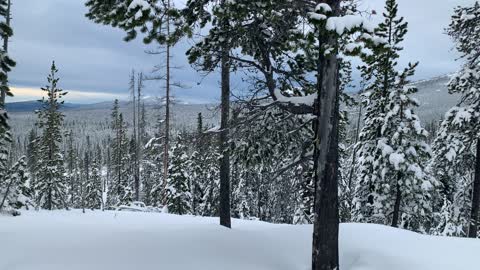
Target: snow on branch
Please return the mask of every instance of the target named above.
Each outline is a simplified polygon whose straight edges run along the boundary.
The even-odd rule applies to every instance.
[[[150,6],[147,1],[143,0],[132,0],[128,8],[128,12],[129,11],[136,9],[136,8],[140,7],[140,10],[150,10],[151,7]]]
[[[288,97],[283,95],[279,89],[275,89],[274,93],[277,101],[279,102],[286,103],[290,103],[296,105],[302,105],[313,106],[316,98],[317,98],[317,94],[312,94],[304,96],[298,96]]]
[[[355,29],[361,28],[367,32],[371,33],[374,31],[374,27],[364,18],[358,15],[344,15],[346,16],[333,17],[327,18],[326,29],[329,31],[333,31],[342,36],[345,32],[351,31]]]

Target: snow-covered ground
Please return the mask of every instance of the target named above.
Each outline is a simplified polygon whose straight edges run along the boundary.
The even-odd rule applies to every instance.
[[[123,270],[164,269],[192,270],[190,269],[210,270],[308,270],[310,265],[312,226],[275,225],[256,221],[233,220],[233,230],[220,227],[216,218],[208,218],[137,212],[89,211],[85,214],[75,211],[55,211],[25,212],[19,217],[0,216],[0,270]],[[341,270],[467,270],[480,269],[478,258],[480,254],[480,240],[459,239],[424,236],[409,232],[382,226],[359,224],[344,224],[341,228]]]

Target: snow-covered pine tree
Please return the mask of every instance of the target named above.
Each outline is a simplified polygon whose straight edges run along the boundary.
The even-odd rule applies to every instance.
[[[366,107],[365,122],[359,137],[359,145],[357,169],[358,177],[355,192],[354,220],[362,222],[369,222],[399,226],[423,232],[431,212],[430,195],[434,184],[432,179],[425,170],[425,165],[430,155],[430,147],[426,144],[427,133],[421,126],[418,117],[414,114],[413,108],[419,105],[410,95],[416,92],[416,88],[408,86],[408,78],[413,75],[417,64],[411,64],[402,72],[396,71],[397,60],[402,49],[399,45],[404,39],[407,32],[407,24],[402,17],[397,18],[398,6],[395,0],[387,0],[384,20],[375,30],[375,36],[388,42],[386,47],[383,43],[370,42],[369,46],[373,53],[362,57],[366,65],[362,67],[363,80],[369,83],[363,95],[363,101]]]
[[[36,171],[36,180],[34,190],[38,193],[37,204],[41,207],[50,210],[55,209],[68,208],[65,178],[64,158],[59,147],[62,142],[62,127],[64,115],[60,112],[60,108],[63,103],[61,100],[67,93],[58,87],[59,78],[57,78],[58,69],[53,61],[48,79],[48,85],[41,90],[47,94],[47,98],[41,98],[42,108],[36,112],[38,117],[37,126],[42,130],[42,134],[39,140],[38,157],[38,168]]]
[[[66,135],[65,163],[66,167],[66,174],[67,190],[68,198],[67,200],[72,207],[80,205],[79,179],[80,179],[79,175],[78,160],[79,162],[78,150],[76,146],[75,140],[75,135],[71,129]]]
[[[8,96],[13,96],[13,95],[8,85],[8,74],[11,70],[16,64],[14,60],[9,57],[8,52],[8,42],[10,37],[13,36],[13,30],[10,24],[11,18],[11,0],[0,0],[0,17],[5,18],[0,21],[0,36],[3,40],[3,47],[0,51],[0,79],[1,83],[0,92],[0,108],[4,108],[5,104],[5,97]]]
[[[94,155],[90,157],[92,160],[90,164],[90,168],[85,168],[86,171],[89,171],[89,175],[86,180],[85,189],[85,207],[92,210],[97,209],[102,209],[103,205],[102,190],[102,185],[103,181],[101,173],[102,162],[101,155],[101,150],[99,145],[97,145]]]
[[[435,156],[433,168],[443,185],[443,205],[437,231],[444,234],[465,235],[474,238],[478,237],[478,231],[480,220],[480,105],[480,48],[477,43],[480,38],[480,5],[478,1],[470,6],[456,8],[447,32],[453,39],[456,45],[456,49],[461,53],[464,63],[460,71],[453,76],[448,86],[450,93],[456,93],[462,95],[459,104],[448,111],[442,124],[437,138],[434,144]]]
[[[21,208],[29,209],[29,207],[33,207],[34,204],[31,198],[33,195],[26,174],[26,157],[23,157],[13,165],[8,171],[3,174],[2,184],[4,184],[0,189],[0,211],[6,211],[11,213],[14,215],[20,215],[15,209],[23,209]]]
[[[205,151],[208,146],[205,139],[205,130],[203,124],[203,117],[201,113],[198,113],[197,118],[197,129],[195,135],[194,143],[195,147],[191,156],[192,173],[191,177],[192,181],[191,185],[192,205],[192,214],[196,215],[200,213],[199,208],[203,201],[204,190],[203,185],[205,181],[204,173],[206,168],[205,163],[205,157],[206,151]]]
[[[34,186],[35,181],[36,169],[37,168],[38,168],[38,136],[36,128],[32,128],[28,134],[26,146],[27,166],[27,170],[31,185]]]
[[[231,28],[229,17],[236,11],[230,8],[234,6],[234,2],[225,0],[217,1],[207,1],[189,0],[186,4],[186,8],[182,10],[182,14],[188,27],[198,26],[203,29],[207,23],[211,24],[207,36],[187,51],[189,58],[189,62],[196,65],[200,70],[210,72],[218,68],[220,71],[221,77],[220,132],[218,132],[219,138],[219,150],[221,154],[219,161],[220,175],[220,190],[219,213],[221,225],[230,228],[231,226],[231,200],[230,196],[231,184],[231,166],[229,146],[230,127],[230,74],[232,67],[232,62],[230,56],[233,44],[235,44],[235,32]]]
[[[165,191],[166,196],[165,201],[168,208],[168,212],[181,215],[186,214],[191,214],[191,204],[190,181],[190,173],[189,169],[191,168],[186,147],[181,140],[181,138],[177,138],[172,148],[172,158],[169,167],[169,178],[167,179],[166,192]]]
[[[163,165],[164,179],[168,178],[168,174],[170,131],[170,117],[171,89],[173,85],[171,81],[171,48],[188,29],[182,25],[179,12],[175,7],[171,0],[164,1],[158,0],[118,0],[106,2],[102,0],[88,0],[85,4],[88,9],[86,16],[94,22],[110,25],[124,30],[127,34],[124,40],[129,41],[137,38],[139,32],[143,34],[143,42],[147,44],[156,43],[157,45],[165,47],[165,75],[160,76],[166,82],[165,109],[165,126],[163,142],[164,146]],[[161,190],[156,189],[163,192],[165,185]]]
[[[110,205],[126,205],[133,201],[134,195],[128,172],[129,156],[129,142],[127,136],[126,124],[122,113],[119,113],[118,100],[116,100],[112,112],[112,126],[115,136],[112,142],[112,158],[113,176],[114,182],[112,187],[110,190],[111,194],[109,197],[113,200]]]

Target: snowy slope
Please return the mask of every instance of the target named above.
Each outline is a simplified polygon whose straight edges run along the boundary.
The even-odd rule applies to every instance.
[[[152,213],[116,212],[88,212],[84,214],[77,210],[67,212],[63,211],[45,212],[24,212],[22,216],[16,218],[0,216],[0,270],[18,269],[23,270],[58,270],[71,269],[86,270],[169,269],[189,270],[194,269],[217,270],[308,270],[309,264],[312,226],[277,225],[254,221],[234,220],[232,230],[225,229],[217,225],[217,219]],[[376,225],[346,224],[341,226],[341,270],[459,270],[478,269],[479,264],[477,259],[480,248],[480,240],[472,240],[423,236],[413,233]]]

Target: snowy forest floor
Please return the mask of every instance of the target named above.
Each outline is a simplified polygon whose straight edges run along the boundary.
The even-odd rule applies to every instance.
[[[0,216],[0,270],[66,270],[110,270],[153,269],[186,270],[197,269],[206,270],[308,270],[310,265],[312,226],[278,225],[255,221],[233,220],[233,229],[229,230],[218,226],[218,218],[210,218],[153,213],[101,211],[87,211],[85,215],[79,210],[71,211],[24,211],[20,217]],[[478,258],[480,250],[480,240],[425,236],[414,233],[382,226],[361,224],[342,224],[340,235],[340,270],[465,270],[478,269]]]

